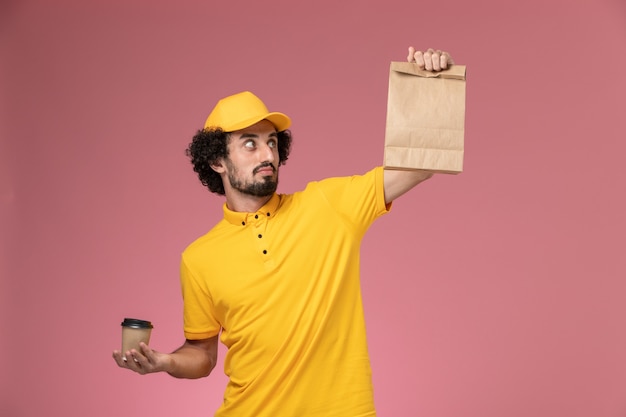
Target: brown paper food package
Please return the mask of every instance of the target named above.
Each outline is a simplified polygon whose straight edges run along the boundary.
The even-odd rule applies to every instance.
[[[391,62],[390,69],[384,156],[384,167],[388,169],[420,169],[443,173],[460,173],[463,169],[464,143],[466,67],[462,65],[454,65],[444,71],[436,72],[420,70],[416,63],[402,62]]]

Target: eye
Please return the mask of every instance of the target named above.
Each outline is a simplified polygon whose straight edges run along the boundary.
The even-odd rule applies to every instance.
[[[271,148],[276,148],[277,146],[277,141],[274,139],[272,139],[268,141],[268,146]]]
[[[255,142],[253,140],[249,140],[244,142],[244,147],[248,148],[249,149],[254,149],[255,147]]]

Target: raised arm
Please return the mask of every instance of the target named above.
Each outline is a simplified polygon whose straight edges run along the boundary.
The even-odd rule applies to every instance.
[[[433,173],[429,171],[419,170],[400,170],[384,169],[384,189],[385,201],[387,204],[393,201],[420,183],[432,177]]]
[[[418,170],[405,170],[385,169],[384,174],[384,180],[385,202],[389,203],[396,199],[420,183],[432,177],[433,173],[428,171]],[[440,71],[446,69],[454,63],[449,53],[439,50],[429,49],[424,52],[415,50],[413,47],[409,47],[408,52],[407,61],[416,63],[422,69],[429,71]]]
[[[166,372],[174,377],[193,379],[208,376],[215,366],[217,359],[217,348],[218,336],[200,340],[186,340],[182,346],[170,354],[157,352],[143,343],[139,344],[141,352],[134,350],[125,353],[125,358],[120,351],[114,351],[112,355],[119,367],[128,369],[141,374],[160,372]]]

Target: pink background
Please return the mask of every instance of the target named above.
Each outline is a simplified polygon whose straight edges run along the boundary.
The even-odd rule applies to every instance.
[[[218,407],[225,382],[220,363],[211,377],[197,381],[176,380],[165,375],[140,376],[118,369],[109,355],[118,347],[122,317],[147,318],[155,323],[152,347],[169,352],[183,341],[178,261],[184,247],[220,219],[222,201],[200,186],[183,151],[218,98],[247,88],[293,118],[294,149],[281,177],[280,192],[295,192],[312,179],[364,172],[382,161],[389,61],[405,59],[407,46],[450,50],[458,63],[468,66],[465,172],[457,176],[438,176],[396,202],[393,212],[375,224],[363,243],[362,280],[379,416],[479,417],[626,416],[626,296],[624,159],[626,152],[626,7],[623,0],[455,0],[443,2],[339,0],[293,1],[155,1],[5,0],[0,3],[1,97],[0,200],[2,209],[0,415],[4,417],[58,416],[207,416]]]

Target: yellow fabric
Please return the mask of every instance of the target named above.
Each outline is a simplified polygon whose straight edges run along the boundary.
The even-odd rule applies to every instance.
[[[224,207],[224,218],[208,233],[191,244],[182,255],[181,278],[184,301],[184,331],[187,339],[209,338],[221,332],[220,340],[228,347],[224,371],[229,377],[223,404],[215,416],[346,417],[375,416],[359,278],[359,254],[361,239],[374,220],[389,210],[384,201],[383,170],[379,167],[362,176],[329,179],[310,183],[304,191],[289,195],[276,195],[256,213],[235,213]]]

